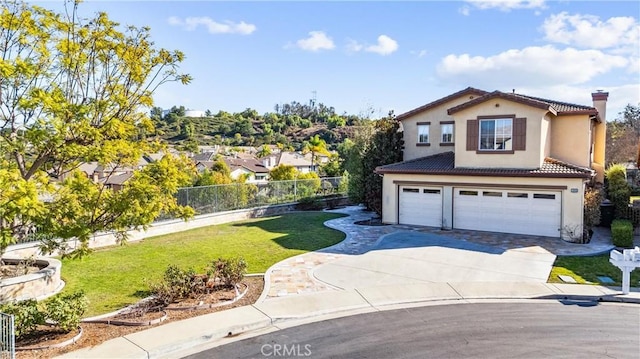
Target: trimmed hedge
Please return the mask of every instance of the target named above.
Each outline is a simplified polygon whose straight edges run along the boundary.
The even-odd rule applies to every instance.
[[[631,221],[627,220],[614,220],[611,225],[611,231],[613,243],[616,247],[630,248],[633,247],[633,227]]]

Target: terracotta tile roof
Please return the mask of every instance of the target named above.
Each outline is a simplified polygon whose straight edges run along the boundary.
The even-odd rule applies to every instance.
[[[467,88],[447,96],[414,109],[396,116],[396,120],[400,121],[407,118],[419,113],[423,112],[457,98],[461,96],[468,95],[482,96],[488,93],[482,90],[470,87]]]
[[[590,178],[593,172],[591,169],[581,167],[570,164],[551,158],[545,158],[543,165],[539,168],[535,169],[503,168],[485,168],[455,167],[455,156],[453,152],[447,152],[421,158],[377,167],[375,172],[381,174],[393,173],[439,175],[482,176],[515,177],[548,177],[571,178]]]
[[[569,103],[552,100],[545,99],[537,97],[516,94],[516,96],[527,98],[549,104],[552,107],[560,114],[569,113],[582,113],[597,114],[597,110],[594,107]]]
[[[466,109],[494,98],[499,98],[515,102],[542,109],[547,109],[556,115],[575,114],[587,114],[597,116],[598,120],[600,120],[597,109],[593,107],[552,100],[512,93],[506,93],[498,91],[494,91],[459,105],[451,108],[447,111],[449,115],[453,114],[462,110]]]

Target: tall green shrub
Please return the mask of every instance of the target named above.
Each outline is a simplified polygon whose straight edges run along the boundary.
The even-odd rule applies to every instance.
[[[607,181],[607,196],[614,206],[615,210],[614,215],[615,219],[626,219],[628,213],[628,209],[630,198],[631,189],[626,180],[626,168],[621,164],[613,164],[606,169],[605,174]]]

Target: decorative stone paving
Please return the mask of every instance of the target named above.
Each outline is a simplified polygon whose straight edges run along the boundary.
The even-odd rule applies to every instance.
[[[367,226],[354,223],[373,218],[377,215],[358,206],[351,206],[345,208],[329,211],[330,212],[348,214],[348,216],[328,221],[324,224],[329,227],[346,233],[345,240],[331,247],[289,258],[276,264],[269,269],[265,277],[266,293],[262,293],[264,299],[295,294],[301,294],[338,289],[317,280],[313,277],[313,272],[316,267],[333,261],[344,256],[363,254],[375,247],[382,236],[392,233],[406,231],[411,231],[436,234],[448,237],[452,240],[461,240],[495,247],[505,250],[513,250],[533,252],[548,252],[558,255],[587,255],[607,252],[613,248],[608,229],[596,228],[592,241],[588,244],[576,244],[567,242],[557,238],[464,230],[442,230],[438,228],[402,225]]]

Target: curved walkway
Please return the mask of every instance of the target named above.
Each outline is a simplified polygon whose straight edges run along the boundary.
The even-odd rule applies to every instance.
[[[349,287],[348,282],[352,280],[352,285],[361,284],[362,279],[372,281],[372,275],[362,277],[362,272],[356,275],[356,271],[347,264],[356,259],[347,259],[380,249],[394,249],[425,245],[464,249],[479,252],[506,253],[513,257],[535,257],[531,263],[535,266],[538,260],[544,259],[546,265],[550,258],[552,264],[556,255],[591,255],[610,251],[613,247],[606,231],[597,229],[590,244],[574,244],[555,238],[463,230],[442,230],[438,228],[402,225],[368,226],[355,224],[355,222],[368,220],[375,217],[374,213],[365,211],[360,206],[352,206],[331,211],[330,212],[347,214],[348,216],[328,221],[324,225],[346,233],[346,239],[333,246],[287,259],[272,266],[265,275],[265,289],[258,302],[273,298],[291,295],[337,290]],[[500,276],[494,278],[514,280],[503,272]],[[531,276],[530,280],[540,280],[541,274]],[[359,262],[369,262],[372,256]],[[337,280],[327,280],[327,278],[340,278]],[[415,280],[428,280],[423,277]],[[442,281],[452,280],[444,277]],[[417,266],[417,271],[424,267]],[[382,278],[390,273],[383,273]],[[378,263],[378,269],[383,264]],[[476,260],[483,261],[483,257]],[[415,245],[416,240],[421,242]],[[548,257],[554,255],[553,259]]]

